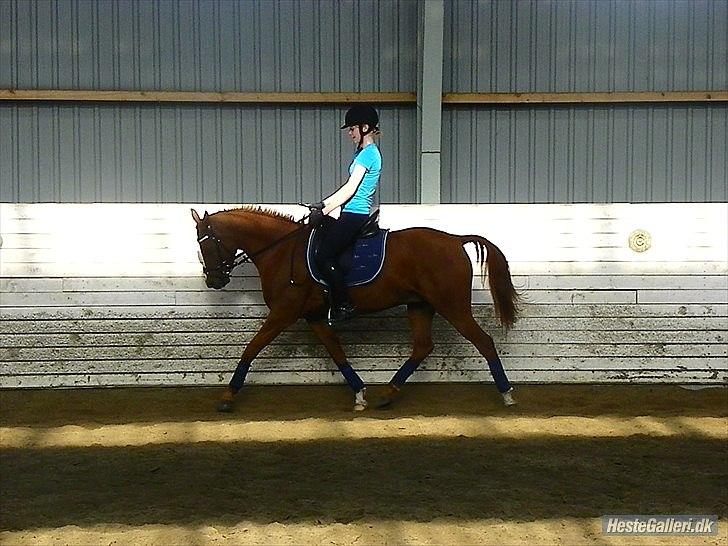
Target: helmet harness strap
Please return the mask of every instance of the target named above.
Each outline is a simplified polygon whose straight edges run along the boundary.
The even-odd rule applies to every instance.
[[[363,129],[364,124],[360,123],[358,125],[360,135],[357,150],[360,151],[363,149],[362,145],[364,136],[372,132],[375,130],[371,125],[367,124],[368,129],[365,132]]]

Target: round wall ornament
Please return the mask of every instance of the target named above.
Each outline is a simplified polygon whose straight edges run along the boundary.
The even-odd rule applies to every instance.
[[[638,252],[644,252],[648,250],[651,246],[651,237],[650,233],[645,230],[641,229],[637,229],[632,232],[629,236],[629,246],[633,251]]]

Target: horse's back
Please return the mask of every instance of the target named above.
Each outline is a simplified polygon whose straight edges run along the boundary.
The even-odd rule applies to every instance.
[[[413,227],[400,230],[391,231],[389,237],[389,244],[393,246],[406,245],[406,246],[413,245],[425,247],[432,246],[440,246],[444,245],[455,246],[462,245],[460,236],[456,235],[432,228],[424,227]]]
[[[462,239],[459,235],[452,234],[436,229],[424,227],[414,227],[390,232],[387,247],[387,256],[391,257],[393,261],[402,261],[412,264],[416,263],[429,268],[436,268],[452,266],[463,259],[470,263],[469,259],[464,251]]]

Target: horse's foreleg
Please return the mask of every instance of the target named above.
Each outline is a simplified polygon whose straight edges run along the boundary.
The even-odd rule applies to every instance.
[[[415,371],[421,363],[432,351],[434,347],[431,331],[434,312],[434,308],[426,303],[408,304],[408,315],[413,341],[413,346],[410,358],[402,365],[391,379],[387,389],[378,402],[376,407],[381,408],[389,406],[399,395],[401,389],[406,381]]]
[[[233,401],[236,394],[242,387],[244,383],[252,361],[260,352],[264,348],[271,342],[287,327],[294,323],[296,318],[289,315],[277,314],[271,313],[266,320],[261,328],[248,344],[243,353],[230,382],[223,395],[217,411],[228,412],[232,410]]]
[[[328,326],[324,321],[309,321],[309,325],[315,334],[322,343],[344,377],[348,384],[355,394],[355,400],[354,407],[355,411],[360,411],[365,409],[367,405],[365,398],[365,385],[357,373],[351,366],[347,359],[344,351],[333,329]]]

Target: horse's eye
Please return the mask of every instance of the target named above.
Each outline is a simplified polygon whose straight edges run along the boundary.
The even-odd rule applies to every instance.
[[[198,259],[200,263],[200,264],[204,265],[204,261],[203,256],[200,250],[198,250],[197,253]]]

